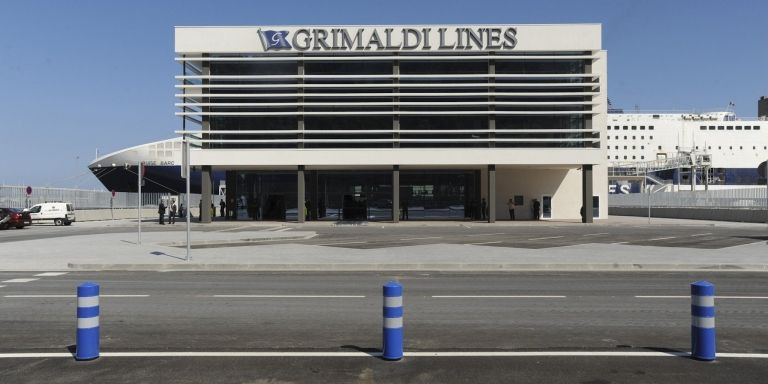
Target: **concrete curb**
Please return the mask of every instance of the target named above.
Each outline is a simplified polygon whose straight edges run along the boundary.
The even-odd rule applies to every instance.
[[[288,236],[260,237],[258,238],[248,238],[225,240],[213,240],[191,241],[190,244],[191,248],[213,247],[217,245],[230,246],[234,244],[242,244],[246,245],[251,243],[255,243],[271,241],[292,240],[303,240],[310,239],[316,236],[316,234],[308,234],[310,235]],[[180,241],[179,242],[163,243],[158,243],[159,246],[179,247],[183,248],[186,247],[186,242]]]
[[[540,264],[492,263],[341,263],[251,264],[117,264],[93,264],[69,263],[68,268],[75,270],[120,271],[220,271],[303,272],[313,271],[324,272],[367,272],[390,271],[485,272],[514,271],[674,271],[707,271],[730,272],[768,272],[768,264],[742,264],[738,265],[730,264],[626,264],[614,263],[574,264],[562,263]]]

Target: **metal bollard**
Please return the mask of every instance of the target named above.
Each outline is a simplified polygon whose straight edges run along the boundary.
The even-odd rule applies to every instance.
[[[716,358],[715,308],[714,304],[715,286],[707,281],[698,281],[691,284],[691,311],[692,317],[691,338],[692,348],[691,353],[692,357],[696,359],[710,361]]]
[[[403,327],[402,286],[393,280],[384,284],[383,289],[384,302],[383,305],[383,352],[382,357],[387,360],[400,360],[403,356]]]
[[[88,282],[82,284],[77,287],[77,323],[76,346],[76,352],[75,356],[76,360],[91,360],[99,357],[100,341],[99,312],[99,284]]]

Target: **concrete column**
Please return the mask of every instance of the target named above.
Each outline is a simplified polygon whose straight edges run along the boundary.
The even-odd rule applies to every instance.
[[[582,166],[582,206],[584,210],[584,214],[582,218],[582,223],[593,223],[593,166],[590,164]]]
[[[201,197],[200,222],[203,223],[212,223],[212,216],[210,210],[210,205],[212,201],[211,191],[212,189],[212,174],[210,166],[201,166]],[[209,116],[205,115],[202,118],[201,130],[206,131],[210,131],[211,129]],[[202,61],[202,76],[207,76],[211,74],[209,61]],[[202,146],[203,150],[210,148],[210,143],[203,143]],[[210,107],[206,106],[201,108],[202,112],[210,112]],[[204,86],[210,83],[210,79],[203,79],[202,83]],[[203,134],[202,139],[209,139],[211,135]],[[202,103],[209,103],[209,98],[203,98]]]
[[[394,105],[392,110],[396,113],[393,116],[393,137],[394,141],[393,144],[393,148],[399,148],[400,146],[399,140],[400,136],[399,132],[400,128],[400,123],[398,111],[399,111],[399,107],[397,104],[399,101],[399,97],[394,95],[393,100]],[[393,75],[399,76],[400,72],[399,64],[399,60],[393,60]],[[398,86],[399,82],[399,78],[394,76],[393,81],[393,93],[398,93],[400,89]],[[397,57],[397,52],[393,54]]]
[[[304,139],[304,134],[303,132],[305,128],[304,115],[301,113],[305,110],[303,106],[298,106],[296,110],[300,113],[297,116],[297,129],[299,132],[297,138],[300,140]],[[297,75],[300,77],[296,80],[298,84],[304,84],[304,80],[301,76],[305,75],[304,61],[299,59],[297,66]],[[304,103],[304,98],[303,96],[304,92],[304,88],[298,88],[297,91],[299,93],[299,97],[297,99],[297,103]],[[300,141],[296,147],[300,149],[304,148],[304,143]]]
[[[399,165],[393,165],[392,178],[392,217],[394,223],[398,223],[400,214],[400,176]]]
[[[488,214],[487,218],[489,223],[495,223],[496,219],[496,169],[495,164],[489,164],[488,167],[488,175],[487,179],[488,183],[488,189],[487,204]]]
[[[211,166],[201,166],[201,202],[200,223],[212,223],[212,218],[210,206],[212,201],[212,196],[211,192],[212,188],[212,178]]]
[[[305,165],[299,165],[297,172],[297,213],[298,223],[305,223],[305,218],[304,214],[305,212]]]
[[[488,114],[488,128],[490,131],[488,135],[489,139],[495,139],[495,135],[496,123],[495,114]],[[491,76],[496,74],[495,65],[495,60],[491,59],[488,66],[488,72]],[[488,77],[488,84],[495,84],[495,77]],[[495,93],[495,86],[489,86],[488,91],[490,93]],[[494,112],[495,110],[495,105],[490,104],[488,108],[489,111]],[[487,100],[491,103],[495,101],[495,96],[489,96]],[[495,141],[489,141],[489,147],[495,147]],[[489,55],[493,55],[493,52],[489,52]]]

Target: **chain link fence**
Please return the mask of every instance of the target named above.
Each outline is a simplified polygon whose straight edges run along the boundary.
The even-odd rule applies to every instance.
[[[107,209],[136,208],[138,203],[138,193],[126,192],[117,192],[113,199],[111,192],[107,191],[74,189],[56,188],[32,187],[32,194],[28,196],[24,186],[12,186],[0,185],[0,207],[9,208],[26,208],[43,202],[61,202],[72,203],[75,209]],[[142,206],[147,207],[156,206],[161,199],[167,203],[171,198],[186,203],[184,195],[172,195],[165,193],[142,193]],[[190,194],[190,205],[196,208],[200,200],[200,194]]]
[[[722,208],[745,209],[766,209],[766,186],[756,188],[748,188],[700,191],[684,191],[651,193],[650,196],[646,193],[620,194],[610,194],[608,198],[609,207],[647,207],[650,201],[651,207],[664,208]]]

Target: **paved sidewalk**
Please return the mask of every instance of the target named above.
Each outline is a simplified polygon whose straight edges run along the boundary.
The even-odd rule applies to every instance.
[[[396,270],[465,271],[560,270],[705,270],[768,271],[768,252],[764,241],[718,249],[701,249],[590,243],[541,249],[515,248],[443,243],[370,249],[355,249],[329,246],[300,244],[301,240],[317,236],[310,228],[314,225],[332,225],[328,223],[310,223],[302,225],[292,225],[285,231],[244,230],[192,231],[192,245],[229,245],[224,247],[196,248],[191,251],[192,261],[186,261],[185,231],[144,232],[141,245],[136,245],[137,233],[117,233],[67,236],[52,239],[3,242],[0,270],[49,271],[73,269],[112,270],[238,270],[271,271],[391,271]],[[614,218],[599,225],[625,225],[640,224],[636,218]],[[694,220],[675,220],[678,225],[700,225]],[[547,222],[546,225],[569,226],[582,223]],[[475,225],[475,223],[440,223],[440,225]],[[740,225],[736,223],[715,223],[702,225]],[[387,223],[368,223],[377,226]],[[297,240],[289,244],[284,240]],[[422,222],[417,225],[432,225]]]

